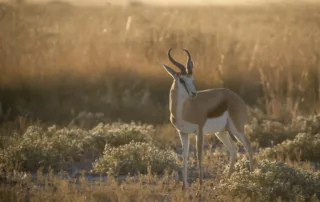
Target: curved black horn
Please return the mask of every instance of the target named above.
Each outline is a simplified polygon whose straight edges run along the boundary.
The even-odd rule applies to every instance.
[[[193,63],[191,59],[191,56],[188,50],[184,49],[185,53],[186,52],[188,56],[187,65],[186,63],[187,71],[188,74],[192,74],[193,67]]]
[[[186,69],[183,65],[176,61],[172,58],[171,53],[172,48],[171,47],[168,51],[168,57],[171,62],[177,67],[180,69],[181,73],[185,74],[186,72],[187,74]]]

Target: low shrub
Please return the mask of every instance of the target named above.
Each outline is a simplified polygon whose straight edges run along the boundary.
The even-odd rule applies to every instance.
[[[150,166],[151,172],[158,174],[162,173],[166,170],[171,171],[178,169],[177,160],[178,160],[177,155],[172,151],[162,150],[150,143],[133,142],[133,141],[128,144],[122,145],[118,147],[113,147],[107,144],[103,153],[103,156],[95,161],[93,164],[93,172],[103,174],[110,174],[116,176],[120,175],[135,174],[139,173],[142,174],[146,174]]]
[[[30,126],[21,137],[14,137],[10,145],[0,150],[0,164],[6,168],[12,168],[27,171],[35,171],[42,166],[45,171],[50,167],[53,169],[60,169],[65,163],[74,161],[80,158],[83,152],[83,144],[84,140],[83,138],[86,134],[86,132],[82,130],[57,130],[51,127],[46,130],[38,126]]]
[[[315,134],[319,132],[320,128],[320,114],[318,114],[307,116],[300,116],[296,117],[291,120],[276,120],[266,116],[262,111],[256,108],[249,108],[249,115],[251,119],[246,131],[252,142],[257,142],[260,147],[270,147],[278,144],[284,141],[289,140],[293,140],[298,133],[306,133]]]
[[[100,124],[89,132],[93,135],[93,141],[97,148],[101,149],[101,153],[103,150],[106,144],[107,144],[112,147],[118,147],[122,145],[128,144],[133,141],[136,142],[151,142],[152,140],[151,136],[150,135],[153,131],[153,127],[149,126],[143,126],[133,123],[129,124],[124,124],[116,123],[112,124],[108,124],[106,125]]]
[[[257,118],[253,118],[247,128],[246,132],[252,142],[257,142],[260,147],[270,147],[270,146],[278,144],[288,139],[293,139],[297,133],[296,132],[291,130],[290,126],[289,126],[277,121],[267,120],[258,120]]]
[[[266,160],[259,161],[254,171],[249,173],[248,162],[244,160],[239,160],[235,166],[235,171],[229,179],[224,178],[216,188],[216,190],[226,195],[243,199],[249,197],[253,198],[253,201],[275,201],[280,198],[284,201],[305,201],[309,201],[312,199],[320,199],[320,177],[319,173],[308,171],[295,167],[291,167],[281,162]],[[223,172],[227,173],[228,169]]]
[[[315,162],[320,160],[320,134],[313,135],[309,133],[300,133],[292,140],[288,140],[271,148],[267,148],[263,150],[259,153],[262,158],[269,158],[285,160],[288,158],[293,161],[311,161]]]
[[[320,114],[313,114],[315,115],[305,116],[307,117],[301,116],[299,116],[292,120],[291,127],[294,130],[300,132],[306,132],[311,134],[315,134],[319,132],[320,130]]]
[[[28,127],[22,135],[16,135],[8,136],[6,139],[7,144],[0,147],[0,167],[12,168],[24,171],[35,171],[42,166],[44,170],[51,168],[55,170],[63,168],[66,165],[80,160],[85,157],[89,157],[92,161],[103,153],[106,144],[110,147],[117,147],[134,142],[151,142],[152,140],[149,134],[153,132],[153,127],[143,125],[134,123],[128,124],[118,123],[104,125],[100,124],[91,130],[85,130],[77,128],[64,128],[58,129],[55,125],[47,128],[39,125],[35,125]]]

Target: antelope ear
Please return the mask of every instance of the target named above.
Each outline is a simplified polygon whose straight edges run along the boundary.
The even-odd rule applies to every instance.
[[[169,74],[175,79],[178,74],[178,73],[168,66],[164,64],[162,64],[162,65]]]

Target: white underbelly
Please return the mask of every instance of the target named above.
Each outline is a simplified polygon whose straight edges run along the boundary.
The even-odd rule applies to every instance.
[[[197,124],[193,124],[182,120],[179,120],[175,125],[176,129],[180,132],[189,134],[194,133],[196,133],[198,129],[198,125]]]
[[[226,111],[220,116],[215,118],[207,119],[207,120],[203,128],[203,133],[206,134],[214,133],[222,131],[225,127],[227,123],[228,116],[228,112]],[[175,125],[176,129],[181,132],[190,134],[193,133],[197,133],[198,129],[198,125],[197,124],[193,124],[182,120],[179,120]]]
[[[228,112],[226,111],[219,117],[208,119],[207,120],[203,128],[203,133],[207,134],[210,133],[214,133],[222,131],[225,127],[227,123],[228,116]]]

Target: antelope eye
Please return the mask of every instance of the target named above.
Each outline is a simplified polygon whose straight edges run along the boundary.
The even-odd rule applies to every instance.
[[[179,78],[180,83],[184,83],[184,80],[180,78],[180,80]]]

